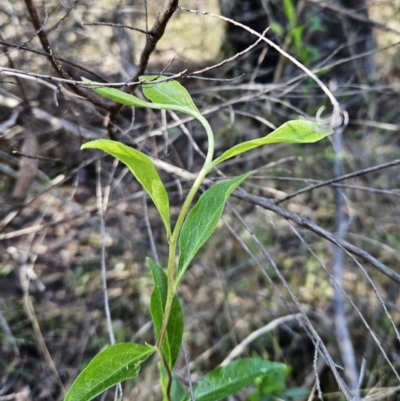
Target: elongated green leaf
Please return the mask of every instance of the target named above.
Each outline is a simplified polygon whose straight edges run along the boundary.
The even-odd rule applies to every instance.
[[[77,378],[69,390],[64,401],[89,401],[107,389],[127,379],[136,377],[140,369],[140,365],[153,353],[157,350],[155,347],[139,345],[132,343],[121,343],[109,347],[97,354]]]
[[[143,84],[143,93],[148,99],[155,103],[167,105],[174,105],[184,107],[189,109],[198,114],[199,112],[190,95],[186,89],[178,82],[173,80],[151,84]],[[167,76],[161,76],[152,75],[148,76],[142,76],[138,79],[143,82],[156,81],[167,79]]]
[[[180,252],[178,268],[178,280],[181,279],[188,266],[200,248],[211,235],[214,231],[222,214],[226,201],[233,191],[251,174],[247,173],[226,181],[218,183],[203,193],[196,204],[188,214],[182,228],[179,239],[179,248]]]
[[[175,294],[172,304],[166,334],[164,338],[162,347],[163,353],[171,369],[175,363],[180,351],[184,326],[183,312],[178,298]],[[151,295],[150,306],[150,311],[158,340],[161,330],[167,295],[168,288],[167,277],[163,269],[156,264],[151,258],[146,258],[147,262],[151,270],[154,282],[154,288]]]
[[[141,152],[135,149],[125,145],[119,142],[105,139],[99,139],[84,144],[81,149],[99,149],[113,156],[126,165],[135,177],[147,192],[153,201],[160,214],[166,228],[168,237],[171,232],[170,225],[169,202],[168,195],[164,186],[151,160]]]
[[[133,95],[124,92],[118,89],[114,88],[106,87],[100,87],[95,85],[99,83],[97,83],[82,77],[82,81],[94,85],[90,85],[91,88],[101,95],[109,99],[118,103],[135,107],[151,107],[151,103],[144,101],[137,97]]]
[[[295,25],[296,21],[296,11],[293,0],[284,0],[283,2],[284,10],[286,17],[288,20],[290,28],[291,28]]]
[[[286,368],[284,364],[252,358],[240,359],[233,362],[226,366],[218,368],[208,373],[195,387],[194,392],[196,401],[216,401],[228,396],[236,393],[251,383],[257,378]],[[186,395],[182,401],[190,401],[190,395]]]
[[[248,151],[254,148],[273,143],[314,143],[333,133],[333,131],[324,125],[315,122],[304,120],[293,120],[284,124],[265,137],[241,143],[224,152],[223,154],[213,161],[212,166],[214,167],[224,161],[237,155]]]

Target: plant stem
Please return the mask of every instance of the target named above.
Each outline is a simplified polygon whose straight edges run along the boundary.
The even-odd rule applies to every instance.
[[[185,219],[189,211],[192,201],[205,177],[210,171],[209,167],[210,167],[213,157],[214,151],[214,136],[211,128],[207,120],[199,114],[196,118],[202,123],[206,131],[208,139],[208,151],[204,165],[192,186],[183,204],[169,242],[169,252],[167,272],[168,284],[168,290],[162,325],[160,336],[157,343],[157,347],[161,350],[165,335],[171,311],[172,304],[175,293],[175,260],[177,244],[180,232]]]

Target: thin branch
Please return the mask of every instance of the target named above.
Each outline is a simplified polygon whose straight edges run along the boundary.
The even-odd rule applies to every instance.
[[[182,347],[181,347],[183,351],[185,361],[185,365],[187,370],[187,374],[189,386],[189,391],[191,399],[191,401],[195,401],[195,395],[194,395],[192,379],[190,369],[190,359],[186,349],[185,343],[183,341],[182,343]]]
[[[145,193],[143,196],[144,217],[144,219],[149,239],[152,254],[153,260],[157,263],[155,264],[160,265],[160,263],[155,243],[154,238],[153,232],[150,224],[148,212],[147,201],[147,197]]]
[[[226,64],[247,53],[256,46],[262,41],[262,36],[263,38],[270,28],[268,27],[262,32],[261,37],[257,39],[258,40],[244,50],[235,54],[235,55],[229,58],[225,59],[218,63],[213,65],[194,72],[190,73],[192,75],[201,74],[205,72],[208,72],[216,68],[218,68]]]
[[[242,189],[238,189],[232,194],[236,197],[245,200],[262,207],[275,213],[286,219],[294,222],[300,226],[305,228],[313,232],[319,236],[326,239],[334,244],[342,247],[349,252],[369,263],[378,270],[397,283],[400,284],[400,274],[392,270],[380,261],[364,250],[344,240],[339,239],[334,235],[312,222],[275,204],[273,200],[268,199],[248,193]]]
[[[154,34],[150,31],[146,31],[139,28],[136,28],[128,25],[115,23],[101,22],[90,22],[92,23],[87,22],[82,24],[85,26],[109,26],[117,28],[120,27],[136,31],[142,33],[146,35],[154,36]]]
[[[18,76],[25,76],[43,79],[69,84],[72,86],[78,86],[88,88],[93,88],[93,83],[86,83],[82,81],[78,81],[71,78],[61,78],[53,76],[35,73],[28,71],[5,67],[0,67],[0,73],[5,75]],[[108,83],[104,83],[96,82],[95,86],[98,87],[116,87],[116,88],[124,86],[132,87],[137,86],[142,83],[139,81],[134,82],[130,82],[122,81],[124,82]],[[169,76],[163,79],[158,80],[157,84],[168,81],[185,76],[187,71],[185,69],[179,73]],[[87,97],[85,94],[84,96],[86,99]]]
[[[280,199],[273,201],[276,204],[283,202],[303,193],[314,190],[314,189],[329,185],[351,178],[357,177],[363,175],[383,169],[394,166],[400,165],[400,158],[392,161],[384,163],[371,167],[364,169],[351,173],[334,178],[315,184],[306,187],[302,189],[292,193]]]
[[[100,254],[101,264],[101,271],[103,290],[104,301],[104,305],[108,331],[111,345],[115,345],[115,338],[112,323],[111,315],[109,305],[107,284],[106,271],[106,265],[105,258],[106,260],[105,229],[105,213],[107,208],[106,199],[106,194],[102,195],[101,180],[101,161],[97,159],[96,164],[96,174],[97,178],[96,183],[96,193],[98,214],[100,219],[101,250],[101,256]],[[114,163],[115,166],[118,163]]]
[[[321,387],[318,372],[318,357],[320,341],[318,340],[317,339],[315,346],[315,350],[313,362],[313,366],[315,377],[315,387],[317,390],[318,394],[318,398],[322,401],[323,399]]]
[[[270,332],[275,329],[280,325],[287,322],[298,319],[302,316],[298,313],[294,314],[280,317],[273,320],[266,325],[254,331],[249,335],[239,344],[233,349],[220,365],[221,366],[225,366],[245,351],[246,347],[258,338],[265,334]]]
[[[358,375],[353,344],[351,338],[345,312],[344,298],[341,289],[343,285],[343,265],[344,253],[342,248],[335,246],[334,251],[334,257],[333,276],[337,285],[334,286],[334,319],[337,341],[344,367],[344,373],[351,391],[355,391],[354,398],[355,401],[359,401],[359,394],[357,386],[358,379]],[[334,187],[334,196],[336,212],[335,215],[335,220],[337,232],[336,236],[340,240],[344,240],[350,223],[350,218],[345,217],[343,201],[343,194],[339,187]],[[332,141],[335,155],[334,168],[335,177],[339,177],[343,176],[342,154],[343,152],[343,138],[341,132],[334,132]]]

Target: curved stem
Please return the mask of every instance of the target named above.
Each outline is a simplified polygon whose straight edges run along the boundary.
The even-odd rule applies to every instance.
[[[160,336],[157,343],[157,347],[161,349],[164,339],[171,311],[172,304],[175,293],[175,258],[177,245],[180,232],[185,219],[190,209],[191,203],[204,179],[211,169],[210,168],[212,162],[214,151],[214,136],[211,127],[206,119],[199,114],[196,117],[202,124],[206,131],[208,139],[208,150],[205,162],[199,174],[193,184],[183,204],[169,242],[169,252],[167,272],[168,286],[167,298],[164,313]]]

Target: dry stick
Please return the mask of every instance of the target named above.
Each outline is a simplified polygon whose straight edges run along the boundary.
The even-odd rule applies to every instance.
[[[371,167],[354,172],[324,181],[317,184],[314,184],[292,193],[280,199],[272,201],[273,203],[278,204],[282,202],[292,198],[303,193],[325,186],[333,184],[347,179],[356,177],[373,172],[390,167],[400,165],[400,158],[392,161],[384,163]]]
[[[104,301],[104,305],[109,336],[111,345],[115,345],[115,338],[113,330],[112,323],[111,315],[109,305],[107,285],[106,270],[106,266],[105,261],[106,257],[105,242],[105,214],[107,207],[108,199],[108,195],[105,190],[104,198],[102,194],[101,181],[101,161],[99,158],[96,162],[96,174],[97,178],[96,183],[96,188],[97,208],[100,221],[101,247],[101,269],[103,289]],[[117,164],[116,159],[113,164],[113,169],[111,176],[112,177],[115,170]]]
[[[333,251],[334,255],[333,275],[337,285],[334,286],[334,322],[338,345],[344,366],[344,373],[351,391],[354,391],[354,401],[358,401],[360,397],[357,386],[359,374],[358,375],[354,349],[350,335],[345,310],[343,295],[341,291],[343,284],[343,269],[344,251],[339,247],[335,246]],[[343,194],[339,187],[334,187],[335,215],[336,231],[336,235],[339,240],[344,240],[350,223],[350,217],[345,218],[343,200]],[[343,150],[343,141],[342,137],[343,133],[335,129],[332,141],[335,156],[334,165],[334,171],[335,177],[339,177],[343,175],[343,167],[341,162]]]
[[[153,259],[156,263],[156,264],[160,266],[160,263],[155,243],[153,233],[149,219],[147,203],[147,196],[145,192],[143,195],[144,219],[147,231],[148,235]]]
[[[76,86],[87,87],[93,90],[93,84],[75,80],[71,78],[69,79],[64,78],[60,78],[48,75],[43,74],[33,73],[29,71],[21,70],[13,68],[1,67],[0,65],[0,73],[5,75],[18,76],[24,76],[37,78],[45,80],[54,81],[68,84]],[[138,81],[129,83],[125,81],[121,82],[113,83],[102,83],[96,82],[96,87],[114,87],[129,86],[133,87],[142,83]],[[157,81],[158,84],[164,82],[176,79],[186,75],[187,70],[182,71],[173,75]]]
[[[184,355],[186,370],[187,370],[187,374],[189,386],[189,391],[191,399],[191,401],[195,401],[195,395],[194,395],[192,379],[190,369],[190,358],[187,352],[184,341],[183,343],[182,341],[182,345],[181,347],[183,351]]]
[[[42,24],[41,24],[37,10],[32,0],[24,0],[29,13],[33,25],[36,30],[44,51],[50,59],[53,66],[62,78],[70,80],[72,79],[59,63],[57,59],[53,54],[53,50],[48,39],[47,34],[42,28]],[[79,95],[89,100],[93,104],[105,109],[108,109],[109,107],[108,103],[103,102],[89,93],[87,93],[79,87],[75,85],[70,86],[74,92]]]
[[[354,255],[361,258],[365,261],[369,263],[378,270],[390,278],[396,283],[400,284],[400,275],[375,258],[364,250],[344,240],[339,239],[334,235],[308,220],[277,205],[271,200],[248,193],[242,189],[239,188],[238,190],[234,191],[233,195],[238,198],[245,200],[275,213],[286,219],[294,222],[300,226],[305,228],[313,232],[319,236],[326,239],[336,245],[342,247],[349,252]]]
[[[109,304],[106,271],[106,254],[105,233],[106,235],[105,226],[105,216],[107,208],[112,180],[118,163],[117,159],[114,160],[108,183],[104,191],[104,196],[102,195],[101,182],[101,161],[99,158],[96,162],[96,173],[97,177],[96,186],[97,207],[100,220],[101,248],[101,271],[103,290],[105,315],[106,313],[107,328],[109,335],[111,345],[116,344]],[[116,400],[119,393],[121,400],[123,395],[121,382],[116,387],[115,395],[114,399]]]
[[[146,44],[141,54],[138,68],[136,74],[129,82],[137,83],[139,76],[144,74],[148,64],[150,56],[153,52],[158,42],[164,34],[167,24],[178,6],[178,0],[165,0],[162,8],[159,13],[153,26],[146,36]],[[110,137],[115,136],[113,130],[113,122],[116,116],[123,106],[120,104],[116,104],[109,110],[109,114],[106,119],[106,128]],[[131,91],[135,90],[137,84],[133,84]],[[145,3],[146,13],[147,15],[147,3]]]
[[[257,41],[244,50],[235,54],[235,55],[229,58],[225,59],[218,63],[213,65],[191,73],[190,74],[196,75],[194,74],[199,74],[210,71],[216,68],[218,68],[224,65],[229,62],[233,61],[234,60],[240,56],[245,54],[248,52],[260,43],[262,39],[268,31],[270,28],[268,27],[262,32],[261,37],[258,38]]]
[[[245,351],[246,347],[254,341],[261,336],[274,330],[280,325],[287,322],[300,318],[302,314],[298,313],[296,314],[288,315],[276,318],[270,322],[266,325],[254,331],[250,334],[239,344],[233,349],[220,365],[220,366],[224,366],[228,365],[231,361],[240,355]]]
[[[148,31],[143,30],[139,28],[137,28],[123,24],[116,23],[98,22],[93,22],[89,23],[83,23],[84,26],[109,26],[118,28],[119,27],[125,28],[127,29],[136,31],[144,34],[147,35],[153,36],[153,33]]]
[[[318,372],[318,356],[320,341],[319,338],[316,342],[315,347],[315,352],[313,362],[313,366],[315,377],[316,378],[315,385],[313,391],[314,393],[315,387],[317,390],[319,399],[322,401],[323,400],[319,377]]]

